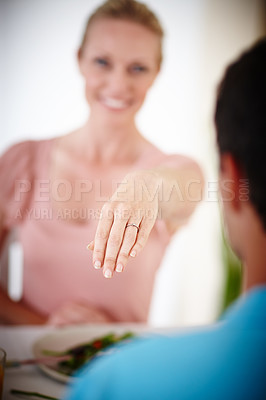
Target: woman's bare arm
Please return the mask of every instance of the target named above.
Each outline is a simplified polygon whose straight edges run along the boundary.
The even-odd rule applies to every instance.
[[[105,278],[111,278],[115,271],[120,272],[124,270],[130,256],[136,257],[145,245],[157,219],[163,219],[170,234],[174,232],[187,221],[195,208],[202,198],[204,183],[203,175],[198,165],[193,161],[188,159],[177,168],[164,166],[146,170],[139,170],[128,174],[108,202],[103,206],[94,241],[89,244],[88,248],[93,250],[93,264],[96,269],[102,268]]]
[[[46,322],[46,318],[29,309],[23,302],[15,302],[10,299],[5,291],[0,287],[0,320],[1,324],[12,325],[29,325],[27,324],[36,325],[43,324]]]

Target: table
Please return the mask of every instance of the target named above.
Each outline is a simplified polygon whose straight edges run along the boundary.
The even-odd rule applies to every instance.
[[[9,393],[11,389],[17,389],[42,393],[57,398],[62,398],[66,389],[66,385],[47,376],[40,370],[38,366],[25,366],[18,368],[6,369],[4,383],[3,400],[14,400],[19,398]],[[23,359],[32,358],[32,346],[34,342],[46,334],[54,332],[56,328],[49,326],[20,326],[12,327],[0,326],[0,346],[6,350],[8,359]],[[109,324],[95,325],[93,324],[84,326],[89,329],[93,329],[99,332],[99,336],[103,335],[109,332],[116,332],[130,330],[140,334],[151,333],[162,333],[166,334],[177,330],[173,328],[156,328],[141,324]]]
[[[3,400],[11,400],[18,399],[18,397],[10,394],[10,388],[30,391],[35,391],[59,398],[63,396],[65,388],[64,384],[51,379],[45,376],[37,366],[23,366],[23,367],[11,369],[6,369],[5,374],[3,396]],[[29,326],[31,327],[0,327],[0,346],[6,350],[8,360],[9,359],[21,359],[32,358],[32,344],[40,337],[52,331],[51,327]]]

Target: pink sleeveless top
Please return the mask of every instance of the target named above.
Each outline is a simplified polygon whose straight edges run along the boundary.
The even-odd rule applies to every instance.
[[[95,270],[92,265],[92,257],[86,246],[94,237],[97,225],[97,219],[87,219],[85,223],[74,223],[68,222],[59,216],[55,217],[54,212],[50,204],[45,203],[45,207],[40,197],[32,195],[35,180],[49,180],[48,171],[51,151],[53,140],[28,141],[13,145],[0,159],[0,201],[4,209],[4,226],[9,230],[16,227],[24,252],[24,265],[23,298],[24,302],[41,314],[47,316],[68,301],[75,301],[89,304],[108,313],[115,321],[128,322],[143,322],[147,319],[156,271],[159,267],[166,248],[170,240],[170,236],[163,221],[157,220],[144,250],[134,259],[130,259],[129,263],[124,272],[120,274],[115,273],[113,279],[105,279],[100,271]],[[136,169],[150,168],[160,165],[167,165],[176,167],[185,161],[186,157],[175,155],[166,155],[151,144],[149,150],[137,161]],[[33,185],[29,191],[29,184]]]

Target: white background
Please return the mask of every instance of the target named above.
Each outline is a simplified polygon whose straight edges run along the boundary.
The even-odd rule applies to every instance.
[[[188,227],[184,228],[174,239],[167,253],[156,283],[150,317],[152,324],[198,324],[212,321],[218,316],[223,286],[223,272],[220,250],[220,221],[216,192],[217,184],[215,144],[212,117],[216,86],[220,79],[225,66],[243,49],[261,35],[262,27],[260,1],[255,0],[146,0],[147,4],[156,12],[165,30],[164,59],[161,73],[149,94],[146,102],[138,117],[138,126],[148,139],[167,152],[181,152],[192,156],[200,162],[206,177],[206,195],[204,201],[193,216]],[[83,84],[77,68],[76,55],[87,17],[101,1],[94,0],[1,0],[0,21],[1,94],[0,147],[1,153],[12,143],[29,138],[38,139],[63,134],[80,126],[88,116],[88,109],[84,98]]]

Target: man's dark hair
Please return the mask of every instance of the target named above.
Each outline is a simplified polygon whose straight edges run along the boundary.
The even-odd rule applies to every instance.
[[[249,185],[249,198],[262,221],[265,231],[266,229],[266,38],[263,38],[250,49],[241,55],[239,59],[228,67],[224,77],[219,87],[215,115],[215,120],[218,146],[220,154],[226,153],[230,153],[234,158],[243,172],[243,177],[248,179]]]

